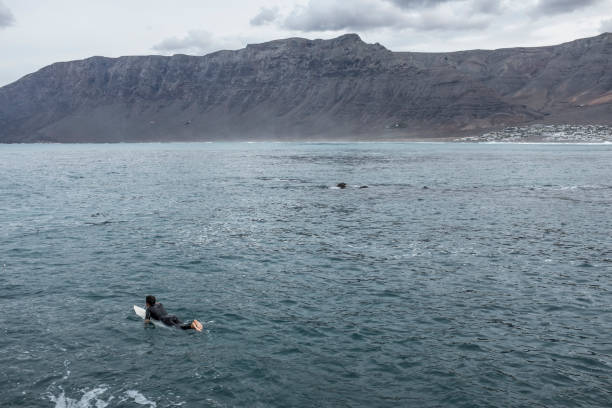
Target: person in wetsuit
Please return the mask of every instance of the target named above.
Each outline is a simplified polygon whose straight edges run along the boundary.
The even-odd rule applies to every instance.
[[[146,308],[145,323],[149,323],[151,319],[160,321],[166,325],[179,328],[185,330],[193,329],[198,331],[202,331],[203,327],[199,321],[194,319],[191,323],[183,323],[177,316],[168,314],[161,303],[157,303],[155,296],[149,294],[146,298]]]

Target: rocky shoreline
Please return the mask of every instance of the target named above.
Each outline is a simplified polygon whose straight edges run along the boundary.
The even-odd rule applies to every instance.
[[[496,131],[492,131],[476,136],[470,136],[452,139],[455,142],[489,142],[522,143],[536,142],[547,143],[612,143],[612,127],[605,125],[571,125],[567,124],[557,125],[546,125],[537,124],[528,126],[520,126],[509,127]]]

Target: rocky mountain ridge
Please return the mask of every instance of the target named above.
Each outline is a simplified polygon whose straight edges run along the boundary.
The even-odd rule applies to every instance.
[[[53,64],[0,89],[0,142],[88,142],[267,139],[282,140],[341,139],[387,139],[452,136],[535,122],[552,123],[610,124],[612,120],[612,34],[607,34],[548,47],[477,50],[443,53],[393,52],[378,44],[367,44],[353,33],[330,40],[310,40],[294,38],[250,45],[238,51],[221,51],[203,56],[134,56],[114,58],[97,57]]]

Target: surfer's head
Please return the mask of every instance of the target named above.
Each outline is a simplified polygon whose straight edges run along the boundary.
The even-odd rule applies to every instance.
[[[152,306],[156,303],[156,299],[155,296],[151,295],[147,295],[146,298],[146,305],[148,306]]]

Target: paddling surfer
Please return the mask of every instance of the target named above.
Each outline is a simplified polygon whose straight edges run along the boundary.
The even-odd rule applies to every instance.
[[[168,314],[161,303],[156,302],[156,298],[152,295],[148,295],[146,298],[146,305],[145,324],[150,322],[151,319],[160,321],[166,325],[179,328],[185,330],[193,329],[202,332],[203,326],[199,321],[194,319],[191,323],[183,323],[177,316]]]

